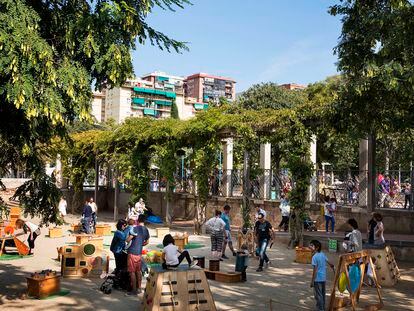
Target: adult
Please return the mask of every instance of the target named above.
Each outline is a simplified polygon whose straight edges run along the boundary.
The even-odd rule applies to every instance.
[[[267,247],[272,235],[272,228],[271,224],[267,221],[265,219],[263,214],[259,214],[258,220],[255,225],[254,229],[257,243],[259,250],[259,254],[260,258],[259,265],[258,269],[256,271],[258,272],[263,271],[263,267],[264,263],[268,264],[271,262],[270,261],[266,253],[266,251]]]
[[[97,205],[94,201],[94,199],[92,196],[89,201],[89,205],[91,206],[92,212],[92,220],[95,228],[96,225],[97,219],[97,213],[98,209]]]
[[[61,218],[64,224],[68,224],[65,221],[64,217],[67,215],[67,202],[65,196],[61,196],[60,200],[58,204],[58,210]]]
[[[136,295],[141,293],[141,285],[142,275],[141,271],[142,265],[142,257],[141,257],[143,246],[147,244],[150,237],[148,229],[144,226],[140,225],[133,228],[134,233],[137,236],[129,235],[126,240],[127,243],[132,241],[131,245],[127,251],[128,255],[127,260],[128,272],[130,273],[131,285],[132,290],[126,294],[130,296]]]
[[[137,221],[138,215],[135,209],[133,204],[130,202],[128,202],[128,207],[127,211],[126,220],[127,221],[130,219],[134,219],[132,220]]]
[[[212,258],[217,259],[221,259],[223,245],[225,232],[225,228],[226,224],[225,223],[221,218],[221,216],[222,212],[218,210],[215,211],[215,216],[211,218],[206,222],[205,226],[209,229],[210,233],[211,243],[211,254]]]
[[[376,222],[376,225],[374,229],[374,245],[381,246],[383,246],[385,243],[384,234],[383,236],[384,230],[384,226],[382,221],[383,219],[382,215],[379,213],[374,213],[374,218]]]
[[[403,187],[403,192],[405,200],[404,205],[404,209],[406,209],[408,205],[409,210],[411,206],[411,184],[409,182],[405,182],[404,186]]]
[[[336,203],[335,198],[331,198],[328,196],[325,197],[324,213],[325,219],[325,223],[326,233],[330,232],[329,231],[329,223],[331,226],[331,232],[334,233],[335,225],[335,220],[334,213],[336,209]]]
[[[90,205],[88,200],[87,199],[83,208],[82,215],[82,217],[83,231],[88,234],[91,233],[90,222],[91,224],[92,218],[92,209]]]
[[[388,204],[388,202],[390,194],[390,185],[391,187],[390,179],[389,175],[385,175],[385,176],[380,183],[379,187],[380,199],[380,207],[386,207],[386,204]]]
[[[138,202],[135,205],[135,210],[138,215],[138,216],[144,214],[147,209],[145,205],[145,203],[143,199],[144,198],[140,198]]]
[[[279,208],[281,212],[282,219],[278,227],[278,230],[281,231],[282,227],[285,232],[286,230],[287,232],[289,223],[290,207],[289,201],[287,198],[283,193],[281,196],[282,200],[281,200]]]
[[[15,224],[15,228],[19,230],[22,230],[22,232],[18,233],[15,235],[16,237],[22,235],[29,233],[27,241],[29,246],[29,251],[28,255],[31,255],[35,245],[34,243],[36,239],[40,234],[40,227],[35,224],[29,221],[25,221],[21,219],[17,219]]]
[[[358,224],[356,220],[352,218],[347,220],[347,224],[351,227],[352,231],[348,233],[346,237],[348,240],[344,242],[344,246],[346,245],[345,249],[349,252],[357,252],[362,250],[362,235],[358,228]]]
[[[371,213],[371,218],[368,222],[367,227],[367,234],[368,244],[372,245],[374,244],[374,240],[375,228],[377,224],[377,223],[374,216],[375,214],[376,213]]]
[[[233,247],[231,233],[230,217],[229,215],[231,207],[230,206],[226,204],[223,209],[224,211],[221,216],[221,219],[224,221],[225,225],[225,235],[223,245],[222,254],[221,258],[225,259],[229,259],[228,258],[225,254],[226,246],[228,245],[233,254],[233,256],[236,256],[236,253]]]
[[[117,221],[116,228],[117,230],[115,231],[110,247],[110,251],[113,252],[115,260],[115,273],[117,273],[126,268],[127,259],[127,255],[124,251],[125,243],[127,236],[125,232],[124,231],[127,226],[127,224],[125,220],[122,219]]]
[[[347,199],[349,204],[352,204],[353,202],[353,191],[355,184],[351,176],[349,176],[349,177],[346,184],[347,194]]]
[[[258,219],[258,216],[260,213],[264,215],[265,219],[267,214],[263,207],[261,205],[257,205],[256,208],[255,221],[259,220]]]

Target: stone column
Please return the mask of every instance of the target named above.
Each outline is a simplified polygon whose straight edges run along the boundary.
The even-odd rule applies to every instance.
[[[263,169],[263,175],[261,176],[260,183],[260,194],[261,198],[265,199],[269,199],[270,197],[271,179],[271,144],[269,143],[263,143],[265,144],[260,144],[260,168]]]
[[[368,196],[367,205],[367,212],[370,213],[375,210],[376,206],[376,175],[375,164],[376,142],[376,137],[371,134],[368,138],[368,174],[367,178],[368,180],[367,185],[368,193],[367,198]]]
[[[361,139],[359,143],[359,194],[358,205],[361,207],[367,207],[368,203],[368,139]]]
[[[59,154],[57,154],[55,171],[56,185],[58,188],[62,188],[63,186],[63,179],[62,168],[61,155]]]
[[[223,181],[222,186],[223,192],[223,196],[228,197],[232,196],[232,182],[233,158],[233,150],[234,142],[233,138],[227,138],[222,141],[223,145]]]
[[[312,165],[313,173],[310,181],[309,192],[308,198],[309,202],[316,202],[317,192],[318,192],[317,175],[317,144],[316,135],[312,135],[311,139],[310,148],[310,158]]]

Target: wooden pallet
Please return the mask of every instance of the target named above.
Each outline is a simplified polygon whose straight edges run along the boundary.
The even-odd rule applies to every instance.
[[[213,280],[220,282],[229,283],[233,283],[240,282],[242,281],[242,277],[240,272],[229,272],[217,271],[213,271],[206,269],[205,268],[205,273],[207,278]]]

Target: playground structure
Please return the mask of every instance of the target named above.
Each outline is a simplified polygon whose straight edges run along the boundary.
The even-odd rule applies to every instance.
[[[151,270],[144,294],[142,305],[144,311],[166,311],[170,310],[183,311],[213,311],[217,310],[215,304],[207,279],[203,270],[199,269],[188,269],[180,267],[178,271],[168,271],[153,269]]]
[[[109,255],[103,248],[103,239],[100,237],[90,237],[85,241],[81,240],[79,244],[67,246],[63,246],[61,252],[61,273],[63,277],[73,277],[77,278],[82,277],[98,277],[104,273],[108,273],[109,269]]]
[[[228,271],[229,272],[220,271],[220,261],[211,259],[210,261],[209,259],[209,269],[204,269],[206,277],[211,280],[214,280],[220,282],[228,283],[232,283],[241,282],[242,278],[242,276],[240,272]]]
[[[364,251],[341,255],[339,259],[339,263],[335,275],[333,284],[334,284],[330,298],[329,306],[328,310],[331,311],[337,310],[341,308],[351,306],[352,310],[355,311],[360,297],[361,290],[366,268],[369,263],[373,268],[373,263],[369,251],[363,250]],[[372,268],[374,285],[375,285],[379,301],[379,303],[368,305],[369,310],[380,310],[383,306],[383,302],[378,283],[375,271],[376,270]],[[349,293],[349,297],[343,295],[346,289]],[[341,293],[337,296],[337,289]]]
[[[398,281],[400,277],[400,273],[393,253],[391,247],[387,246],[382,249],[370,249],[369,252],[373,262],[375,266],[375,270],[378,282],[382,286],[394,286]]]
[[[60,282],[61,276],[56,273],[56,271],[46,270],[39,273],[34,273],[29,277],[27,277],[28,296],[40,299],[42,299],[59,292],[60,290]]]
[[[184,250],[185,246],[188,244],[188,240],[189,236],[187,232],[185,232],[182,234],[177,233],[173,236],[175,244],[178,248],[180,251]]]

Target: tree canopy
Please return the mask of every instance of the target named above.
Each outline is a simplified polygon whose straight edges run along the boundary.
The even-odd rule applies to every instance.
[[[48,0],[36,1],[14,0],[0,0],[0,147],[3,151],[0,157],[0,175],[11,165],[23,167],[34,182],[43,181],[38,186],[53,185],[51,181],[45,174],[42,159],[44,147],[56,136],[63,137],[66,133],[66,125],[76,120],[88,120],[92,85],[99,89],[105,86],[118,86],[134,74],[131,59],[131,50],[148,41],[162,49],[180,51],[187,49],[185,43],[170,38],[154,29],[145,21],[156,5],[171,10],[189,3],[187,0],[132,0],[66,1]],[[26,211],[32,214],[48,215],[56,202],[52,200],[40,200],[34,205],[24,204]],[[26,192],[18,192],[23,203]],[[47,222],[53,219],[46,216],[43,220]],[[38,191],[47,190],[41,186]]]

